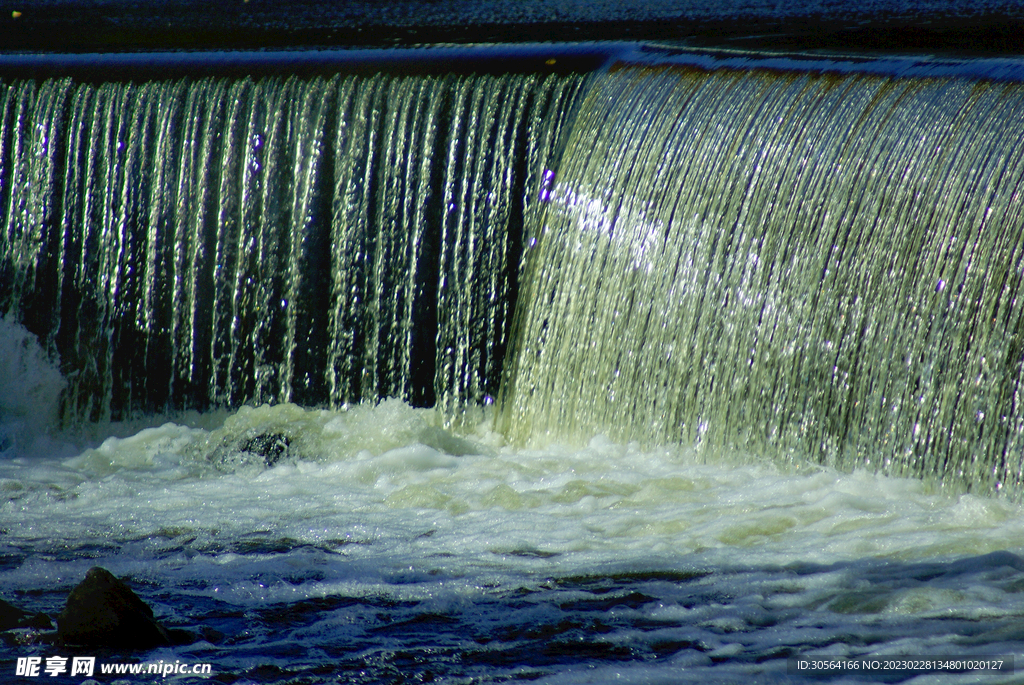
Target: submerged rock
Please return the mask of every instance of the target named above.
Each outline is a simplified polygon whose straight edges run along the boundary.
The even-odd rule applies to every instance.
[[[52,623],[47,615],[42,613],[32,614],[14,606],[5,601],[0,600],[0,631],[5,631],[20,628],[24,628],[40,630],[44,630],[52,628]]]
[[[51,642],[54,633],[42,632],[52,630],[53,626],[51,620],[46,614],[41,613],[31,614],[0,599],[0,643],[10,646],[20,646]]]
[[[74,588],[68,597],[66,605],[57,620],[57,638],[62,645],[146,649],[175,643],[172,633],[155,620],[152,609],[147,605],[122,581],[103,568],[95,567],[89,570],[84,580]]]
[[[214,467],[219,471],[236,473],[261,471],[275,466],[297,455],[288,433],[268,427],[238,426],[226,424],[224,428],[214,432],[206,442],[199,444],[196,455],[198,460]]]
[[[277,432],[271,433],[267,432],[256,435],[239,443],[238,451],[263,458],[267,467],[272,467],[289,453],[290,441],[286,435]]]
[[[19,627],[20,623],[26,615],[25,612],[0,599],[0,631],[8,630],[14,628]]]

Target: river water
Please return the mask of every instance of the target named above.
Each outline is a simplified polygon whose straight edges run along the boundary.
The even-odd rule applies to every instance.
[[[98,564],[127,579],[166,624],[195,632],[195,643],[133,656],[140,662],[210,663],[215,682],[255,683],[498,682],[809,682],[788,668],[793,656],[1022,656],[1024,601],[1024,511],[1007,499],[945,492],[920,481],[818,467],[781,468],[744,454],[710,454],[672,445],[646,449],[596,436],[584,447],[515,448],[494,433],[484,412],[460,431],[445,429],[437,413],[398,400],[319,411],[286,404],[97,425],[71,432],[30,435],[26,416],[46,414],[46,395],[61,383],[23,332],[7,324],[7,341],[23,352],[16,370],[34,399],[3,399],[23,410],[1,464],[0,596],[17,605],[56,616],[68,591]],[[1012,673],[969,674],[929,671],[845,676],[834,682],[1015,683]],[[285,436],[273,466],[247,442],[257,435]],[[48,656],[62,650],[31,643],[13,648],[10,656]],[[193,682],[196,676],[176,675],[160,682]]]

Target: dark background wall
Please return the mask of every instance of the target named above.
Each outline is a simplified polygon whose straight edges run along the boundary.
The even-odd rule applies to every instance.
[[[647,40],[681,42],[693,46],[799,50],[907,51],[988,55],[1024,54],[1024,5],[1016,0],[891,0],[828,2],[777,2],[770,0],[618,0],[402,0],[395,2],[356,0],[1,0],[0,5],[0,52],[37,51],[76,52],[187,49],[268,49],[351,46],[389,46],[446,43],[617,40]]]

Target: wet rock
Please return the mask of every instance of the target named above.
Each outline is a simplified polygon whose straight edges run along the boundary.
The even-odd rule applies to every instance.
[[[296,454],[290,437],[284,432],[268,428],[261,430],[252,428],[239,432],[236,427],[223,428],[223,434],[211,441],[210,445],[213,449],[199,457],[219,471],[236,473],[241,472],[253,473],[275,466]]]
[[[281,459],[287,456],[290,445],[289,437],[281,433],[263,433],[239,442],[239,451],[262,458],[267,466],[271,467],[278,463]]]
[[[13,628],[19,627],[20,623],[27,614],[27,613],[0,599],[0,631],[9,630]]]
[[[31,629],[36,631],[45,630],[50,630],[54,627],[50,617],[43,613],[29,614],[27,616],[19,627]]]
[[[178,631],[184,636],[186,635],[190,638],[189,643],[202,639],[212,644],[220,644],[225,640],[226,636],[224,633],[213,628],[204,626],[199,628],[198,632],[194,634],[186,631]],[[172,637],[176,631],[172,631]]]
[[[0,599],[0,631],[4,631],[21,628],[40,630],[47,630],[52,628],[52,623],[47,615],[42,613],[31,614]]]
[[[0,644],[14,647],[30,645],[47,644],[51,642],[56,633],[43,631],[51,631],[53,627],[51,620],[46,614],[41,613],[31,614],[0,599]]]
[[[71,591],[65,607],[57,620],[57,636],[60,643],[66,645],[144,649],[173,644],[177,642],[169,631],[155,620],[152,609],[147,605],[122,581],[103,568],[95,567],[89,570],[84,580]]]

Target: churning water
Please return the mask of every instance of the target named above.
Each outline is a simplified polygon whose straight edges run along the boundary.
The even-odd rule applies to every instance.
[[[800,655],[1015,656],[1024,667],[1024,515],[1021,504],[1022,216],[1024,90],[1015,83],[955,76],[919,77],[627,64],[599,74],[395,75],[97,83],[60,79],[3,84],[0,387],[0,594],[15,605],[56,615],[68,590],[95,564],[126,577],[166,623],[196,631],[197,642],[134,658],[212,664],[215,681],[240,683],[513,682],[809,682],[790,671],[788,657]],[[1019,674],[906,672],[829,678],[841,682],[1011,683]],[[13,656],[48,656],[53,648],[20,643]]]

